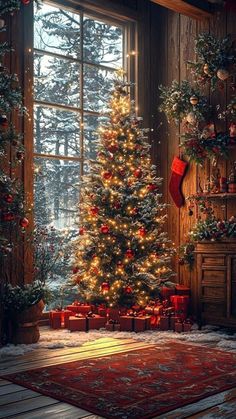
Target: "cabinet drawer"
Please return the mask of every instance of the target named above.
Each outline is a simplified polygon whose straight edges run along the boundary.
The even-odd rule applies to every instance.
[[[225,266],[225,257],[222,255],[215,257],[211,255],[203,255],[202,259],[202,263],[205,265],[213,266]]]
[[[215,302],[215,300],[222,300],[223,303],[225,299],[226,290],[225,287],[215,287],[209,286],[211,287],[205,286],[203,287],[202,288],[202,297],[212,301]]]
[[[226,314],[226,308],[225,304],[220,303],[222,304],[209,303],[207,302],[208,303],[203,303],[202,308],[202,313],[206,315],[210,315],[216,318],[220,317],[224,317]]]
[[[203,269],[202,272],[202,283],[212,284],[212,286],[215,285],[221,285],[225,284],[226,278],[226,274],[225,270],[213,270]]]

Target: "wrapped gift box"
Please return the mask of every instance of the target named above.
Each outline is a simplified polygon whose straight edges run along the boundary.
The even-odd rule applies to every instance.
[[[134,317],[130,316],[120,316],[120,330],[123,331],[133,331],[134,329]]]
[[[119,308],[108,308],[107,311],[108,318],[115,321],[119,322],[120,318],[120,312]]]
[[[153,329],[157,329],[159,326],[160,320],[160,316],[152,315],[150,318],[150,328]]]
[[[179,311],[186,312],[188,311],[189,300],[189,296],[185,296],[175,295],[170,297],[171,301],[172,304],[175,310],[175,311]]]
[[[161,296],[163,300],[169,300],[171,296],[175,294],[175,288],[173,287],[162,286],[160,290]]]
[[[176,284],[175,289],[175,291],[176,295],[180,295],[182,296],[187,295],[185,296],[190,296],[190,288],[186,286],[178,284]]]
[[[87,318],[88,320],[88,330],[92,330],[97,329],[104,328],[107,320],[106,317],[103,317],[99,315],[94,314],[93,316]]]
[[[61,318],[62,316],[62,322],[65,328],[68,328],[69,322],[69,317],[72,316],[73,316],[73,312],[70,310],[63,310],[62,313]]]
[[[169,330],[170,326],[169,316],[165,315],[161,315],[160,318],[160,325],[159,323],[160,330],[167,331],[165,330]]]
[[[57,329],[61,328],[62,324],[62,311],[57,310],[53,310],[49,312],[49,324],[52,329]]]
[[[161,314],[163,309],[163,305],[161,304],[157,304],[155,305],[147,305],[144,310],[146,314],[150,314],[151,315],[156,314],[154,315],[159,315]]]
[[[88,329],[87,318],[83,316],[79,317],[74,316],[70,316],[68,322],[68,328],[71,332],[76,331],[82,331],[86,332]]]
[[[74,303],[72,304],[67,306],[67,310],[69,310],[73,312],[74,313],[78,313],[85,314],[85,315],[89,312],[91,311],[91,305],[84,305],[76,303],[76,304]]]
[[[150,322],[151,316],[139,316],[134,318],[134,331],[136,332],[140,332],[151,329],[150,328]]]
[[[187,332],[191,331],[192,327],[192,325],[191,321],[187,319],[187,320],[183,322],[183,332]]]
[[[175,324],[175,332],[179,332],[179,333],[183,332],[183,325],[182,321],[177,321]]]
[[[175,323],[176,323],[181,319],[176,315],[171,315],[170,318],[170,329],[174,331],[175,331]]]

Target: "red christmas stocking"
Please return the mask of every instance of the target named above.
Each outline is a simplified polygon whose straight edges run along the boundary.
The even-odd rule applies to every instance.
[[[179,158],[178,157],[174,157],[171,167],[171,176],[169,184],[169,191],[172,198],[176,206],[179,208],[183,205],[184,205],[184,197],[181,190],[181,186],[185,173],[188,164]]]

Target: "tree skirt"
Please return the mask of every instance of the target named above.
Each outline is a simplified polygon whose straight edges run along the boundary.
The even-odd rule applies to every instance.
[[[5,376],[3,378],[44,394],[108,418],[118,418],[147,419],[204,398],[216,393],[229,389],[236,386],[236,354],[208,348],[175,342],[169,342],[164,344],[152,346],[149,348],[136,351],[73,362],[21,372]]]

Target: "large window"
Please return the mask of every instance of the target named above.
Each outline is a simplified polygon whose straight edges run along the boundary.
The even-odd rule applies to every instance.
[[[34,194],[36,222],[43,226],[49,227],[53,226],[60,234],[66,230],[72,232],[76,229],[77,209],[79,197],[79,186],[82,174],[87,170],[87,160],[95,158],[96,146],[96,132],[101,114],[107,105],[116,69],[124,66],[124,48],[125,28],[120,23],[106,19],[98,15],[94,16],[83,9],[74,11],[51,3],[45,3],[39,8],[35,8],[34,21],[34,154],[35,176],[34,180],[35,188]]]

